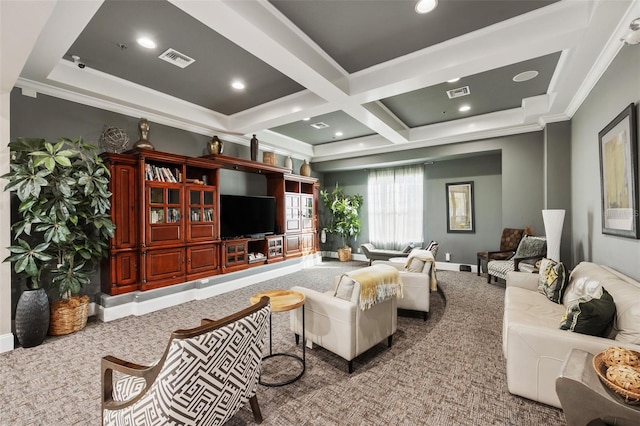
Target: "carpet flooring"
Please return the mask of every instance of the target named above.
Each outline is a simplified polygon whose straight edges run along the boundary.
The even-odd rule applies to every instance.
[[[306,371],[300,380],[286,386],[274,388],[259,386],[258,397],[265,425],[565,425],[564,416],[561,410],[508,394],[506,385],[505,362],[501,352],[501,329],[504,288],[486,283],[486,279],[467,272],[438,271],[440,293],[432,293],[430,315],[428,321],[413,313],[401,313],[392,347],[387,347],[386,340],[354,360],[354,373],[348,374],[346,361],[316,345],[306,352]],[[18,348],[0,356],[0,425],[100,425],[100,358],[108,354],[141,364],[151,364],[162,354],[172,330],[196,326],[203,317],[220,318],[246,306],[251,295],[263,290],[299,285],[323,291],[329,288],[333,276],[366,264],[359,262],[338,262],[329,260],[311,268],[208,299],[188,303],[138,317],[129,317],[107,323],[90,320],[86,329],[68,336],[50,337],[40,346],[28,349]],[[288,329],[288,313],[273,313],[273,351],[301,352]],[[251,410],[247,406],[231,419],[229,425],[254,425]],[[283,357],[290,371],[299,367],[295,360]],[[267,368],[276,369],[278,364],[270,364]]]

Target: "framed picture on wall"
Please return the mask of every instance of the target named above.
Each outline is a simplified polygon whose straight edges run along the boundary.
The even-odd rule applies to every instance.
[[[628,106],[599,133],[600,176],[601,180],[602,212],[602,233],[637,239],[639,235],[638,182],[638,152],[636,108],[633,103]]]
[[[447,233],[471,233],[475,232],[474,211],[474,198],[473,181],[468,182],[446,183],[447,201]]]

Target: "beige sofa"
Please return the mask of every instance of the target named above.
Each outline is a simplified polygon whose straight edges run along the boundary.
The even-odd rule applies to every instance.
[[[555,379],[560,376],[562,364],[573,347],[595,354],[611,346],[620,346],[640,351],[640,283],[608,267],[582,261],[571,273],[562,304],[554,303],[538,290],[538,274],[511,272],[507,275],[504,308],[503,333],[503,351],[506,361],[508,389],[513,394],[561,408],[556,391]],[[569,302],[586,289],[592,289],[602,286],[612,297],[616,307],[613,329],[607,337],[597,337],[558,328]]]

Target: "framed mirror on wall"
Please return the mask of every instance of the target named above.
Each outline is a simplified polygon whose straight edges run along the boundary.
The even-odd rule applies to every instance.
[[[447,201],[447,233],[475,233],[474,206],[474,198],[473,181],[468,182],[446,183]]]

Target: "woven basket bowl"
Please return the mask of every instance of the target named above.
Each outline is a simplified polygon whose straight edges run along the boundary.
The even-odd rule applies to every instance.
[[[625,402],[631,404],[640,404],[640,369],[629,366],[621,365],[615,365],[608,367],[604,359],[605,350],[594,356],[593,361],[593,366],[601,381],[608,387],[616,393],[623,397]],[[614,369],[608,374],[611,379],[607,377],[607,372],[609,368]],[[640,353],[633,351],[637,357]]]
[[[634,367],[640,366],[640,353],[628,349],[614,346],[608,348],[602,352],[602,358],[604,363],[609,367],[616,365],[626,365]]]
[[[54,336],[65,335],[81,330],[86,326],[89,307],[89,298],[86,296],[79,297],[75,296],[68,299],[55,301],[51,306],[51,313],[49,330],[49,334]]]

